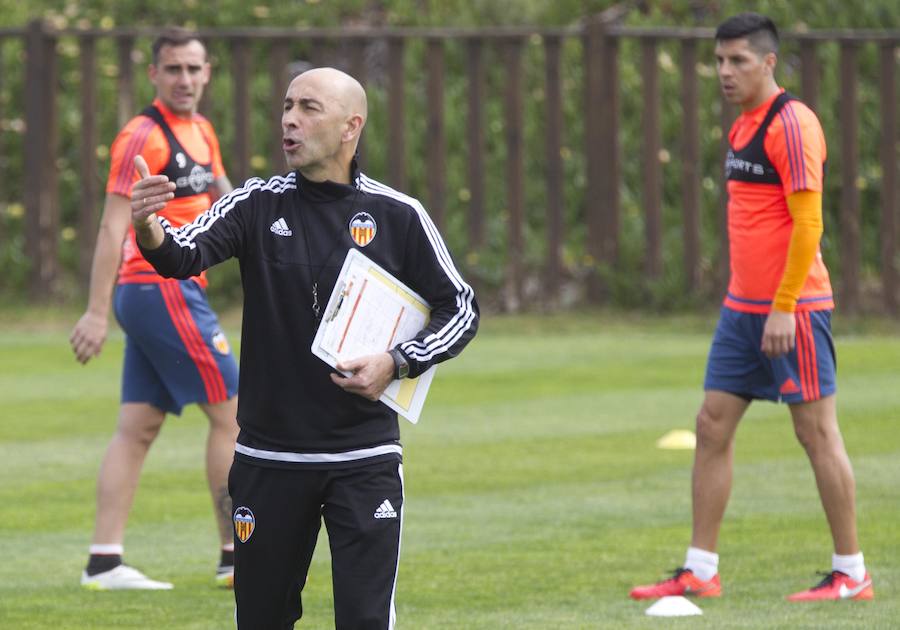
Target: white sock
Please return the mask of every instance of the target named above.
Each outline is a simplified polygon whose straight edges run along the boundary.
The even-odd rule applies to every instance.
[[[89,548],[89,553],[93,555],[123,555],[123,544],[91,544]]]
[[[688,547],[684,568],[691,570],[696,577],[705,581],[709,580],[715,576],[718,572],[719,554],[694,547]]]
[[[866,572],[862,551],[858,553],[850,555],[845,555],[833,554],[832,559],[832,571],[839,571],[848,575],[856,582],[863,582]]]

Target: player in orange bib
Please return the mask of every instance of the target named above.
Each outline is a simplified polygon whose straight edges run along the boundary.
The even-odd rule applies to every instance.
[[[131,186],[139,179],[133,165],[135,155],[142,155],[152,173],[164,173],[177,184],[174,197],[160,213],[176,226],[191,222],[232,187],[224,171],[217,137],[210,123],[195,111],[211,72],[204,47],[195,34],[178,29],[163,34],[154,42],[149,77],[157,91],[153,103],[123,128],[112,145],[107,195],[93,260],[88,308],[74,328],[70,340],[77,359],[84,364],[100,352],[106,338],[108,317],[111,305],[126,337],[118,427],[101,464],[98,481],[96,522],[89,561],[80,581],[84,587],[99,590],[122,589],[170,589],[171,583],[154,580],[122,562],[125,527],[145,457],[168,413],[178,415],[185,404],[198,403],[209,420],[206,466],[222,547],[216,581],[228,587],[233,579],[233,547],[231,531],[231,502],[226,483],[236,440],[237,365],[205,295],[205,275],[181,281],[162,279],[139,253],[130,219]]]
[[[733,447],[736,428],[754,398],[785,403],[789,406],[796,434],[811,462],[833,539],[832,570],[816,587],[788,596],[791,601],[870,599],[875,595],[857,540],[854,477],[837,422],[835,395],[835,357],[830,326],[831,311],[834,307],[829,277],[818,248],[822,232],[822,196],[826,145],[819,121],[810,109],[780,88],[774,78],[778,45],[777,29],[769,18],[747,12],[728,19],[717,28],[715,49],[720,83],[726,100],[743,110],[730,130],[725,172],[727,183],[731,278],[710,352],[705,379],[705,398],[697,418],[697,447],[693,470],[693,531],[684,566],[663,582],[633,588],[631,598],[643,599],[674,595],[714,597],[721,595],[717,549],[718,535],[731,489]]]

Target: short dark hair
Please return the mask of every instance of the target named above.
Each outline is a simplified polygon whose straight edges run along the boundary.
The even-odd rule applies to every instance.
[[[154,41],[151,48],[153,65],[158,64],[160,50],[165,46],[172,46],[176,47],[186,45],[193,41],[197,41],[206,48],[204,43],[196,32],[185,28],[177,27],[170,27],[160,33]]]
[[[773,21],[768,17],[760,14],[747,12],[732,16],[719,25],[715,34],[715,41],[725,41],[746,38],[751,46],[757,53],[766,54],[770,52],[778,53],[779,37],[777,29]]]

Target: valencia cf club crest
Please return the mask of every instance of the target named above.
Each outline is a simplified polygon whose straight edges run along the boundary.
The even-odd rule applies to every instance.
[[[361,212],[354,215],[349,224],[350,235],[355,243],[361,247],[364,247],[372,241],[376,235],[377,227],[375,220],[369,213]]]
[[[249,508],[241,506],[237,508],[234,513],[233,519],[236,536],[241,543],[245,543],[251,536],[255,528],[255,518],[253,513]]]
[[[216,330],[212,337],[212,343],[215,348],[220,354],[225,355],[229,354],[230,348],[227,340],[224,334],[221,330]]]

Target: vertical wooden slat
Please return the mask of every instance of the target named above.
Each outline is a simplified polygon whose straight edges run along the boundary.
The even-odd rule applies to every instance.
[[[289,62],[289,41],[282,39],[276,39],[271,41],[270,60],[270,100],[272,107],[270,126],[270,172],[281,172],[286,170],[282,141],[283,133],[281,123],[284,99],[288,85],[287,67]]]
[[[840,81],[841,170],[842,186],[840,217],[840,245],[842,289],[841,294],[841,309],[849,313],[859,312],[860,250],[860,209],[859,192],[857,187],[858,161],[857,50],[858,46],[856,42],[843,40],[840,49]]]
[[[41,40],[43,36],[43,24],[38,20],[29,23],[26,38],[26,74],[33,79],[25,83],[25,100],[24,177],[25,233],[25,253],[29,260],[36,261],[39,255],[42,173],[45,166],[43,162],[46,130],[43,126],[43,99],[45,91]],[[37,270],[33,269],[30,273],[34,274]]]
[[[721,102],[721,115],[720,122],[722,133],[720,144],[720,155],[718,175],[721,184],[719,202],[719,219],[718,223],[719,237],[719,264],[718,283],[720,292],[724,293],[727,289],[730,277],[730,245],[728,231],[728,201],[727,182],[724,178],[724,164],[729,148],[729,142],[728,137],[730,129],[736,117],[735,109],[722,97]]]
[[[897,222],[897,215],[900,210],[900,191],[898,191],[898,99],[897,99],[895,42],[886,42],[880,45],[881,158],[882,178],[881,221],[881,258],[883,297],[886,310],[893,315],[898,315]]]
[[[365,89],[367,84],[366,55],[368,40],[361,38],[356,38],[351,41],[351,66],[350,70],[351,74]],[[357,149],[360,168],[365,171],[365,139],[366,135],[365,128],[360,139]]]
[[[507,288],[507,308],[512,311],[518,310],[524,302],[524,224],[525,220],[524,205],[524,163],[523,128],[524,100],[522,74],[522,59],[523,41],[518,38],[512,38],[504,44],[504,66],[506,74],[506,80],[504,96],[505,126],[505,139],[507,150],[506,173],[506,197],[508,213]]]
[[[58,41],[56,36],[49,36],[44,39],[44,58],[46,78],[45,89],[45,125],[47,129],[47,139],[45,159],[47,165],[44,178],[42,195],[45,212],[42,224],[43,233],[41,255],[46,257],[46,263],[42,263],[42,272],[48,298],[57,294],[60,267],[59,254],[60,213],[59,192],[59,172],[57,161],[59,154],[59,120],[58,109],[59,65],[56,50]]]
[[[599,266],[601,257],[600,230],[600,216],[603,210],[603,202],[601,197],[602,159],[602,148],[603,132],[601,128],[603,98],[600,80],[600,48],[603,37],[603,25],[595,18],[588,18],[581,43],[582,65],[584,69],[584,109],[585,115],[581,117],[584,127],[585,184],[584,199],[584,219],[587,229],[584,249],[593,267],[587,277],[586,287],[588,301],[596,303],[603,299],[603,283],[596,270]]]
[[[210,82],[205,87],[197,106],[197,112],[208,119],[213,119],[215,118],[212,95],[212,89],[213,79],[217,73],[212,72]]]
[[[6,166],[9,162],[5,148],[5,130],[0,125],[0,181],[5,181],[6,173]],[[4,73],[5,67],[4,46],[6,39],[0,35],[0,95],[4,94],[4,88],[5,78]],[[8,196],[12,193],[7,188],[4,192],[0,192],[0,200],[8,199]],[[5,120],[2,97],[0,99],[0,121]],[[4,237],[1,231],[0,233],[0,238]]]
[[[329,56],[331,52],[330,42],[319,38],[303,38],[307,45],[304,49],[306,59],[308,59],[312,68],[323,67],[329,67],[333,65],[329,60]]]
[[[213,58],[214,54],[212,49],[213,43],[208,41],[204,43],[207,59],[211,66],[210,79],[206,86],[204,86],[200,99],[197,104],[197,112],[208,119],[211,120],[215,119],[213,97],[213,92],[215,81],[217,75],[216,68],[213,64]]]
[[[79,173],[80,205],[78,228],[78,241],[79,245],[78,268],[79,281],[84,289],[88,287],[97,226],[99,198],[96,149],[98,142],[96,84],[96,38],[91,35],[81,35],[80,40],[81,132]]]
[[[598,268],[605,267],[608,272],[616,263],[618,256],[618,240],[620,205],[619,184],[619,159],[618,122],[619,100],[618,71],[618,41],[607,34],[603,19],[593,19],[588,23],[585,45],[585,132],[587,165],[586,210],[587,236],[586,250]],[[597,272],[588,276],[587,287],[589,300],[596,303],[604,300],[606,291],[601,277]]]
[[[544,37],[546,110],[545,117],[545,146],[547,205],[546,221],[547,253],[544,294],[550,307],[556,308],[559,303],[562,271],[563,215],[563,168],[561,155],[563,119],[562,104],[561,57],[561,39],[557,36]]]
[[[620,205],[619,180],[618,113],[619,108],[618,41],[608,34],[608,25],[619,20],[630,8],[620,3],[599,14],[592,15],[586,20],[582,38],[584,85],[584,144],[586,184],[584,194],[584,222],[586,226],[585,250],[588,267],[585,282],[587,301],[597,304],[608,297],[605,275],[610,273],[618,258],[618,238]]]
[[[436,38],[428,41],[426,46],[427,98],[427,125],[426,136],[429,140],[426,144],[427,180],[429,211],[439,229],[443,229],[445,223],[446,201],[446,145],[444,115],[444,41]]]
[[[685,278],[687,291],[694,292],[699,288],[700,280],[700,143],[698,82],[696,69],[697,61],[697,41],[693,39],[684,39],[681,48],[681,97],[683,113],[682,128],[680,132],[682,139],[682,173],[683,235]]]
[[[366,57],[368,45],[368,40],[364,38],[355,38],[350,41],[351,61],[350,73],[364,88],[367,83],[367,70]]]
[[[813,111],[817,111],[819,84],[819,66],[817,57],[815,41],[810,39],[803,39],[801,42],[801,76],[802,98],[804,103]]]
[[[388,40],[388,72],[389,76],[388,97],[389,118],[388,123],[388,149],[389,179],[392,187],[402,190],[406,190],[405,131],[405,83],[404,60],[405,40],[400,37],[393,37]]]
[[[603,139],[601,146],[604,160],[602,186],[604,203],[603,226],[601,241],[603,248],[602,260],[610,267],[617,265],[619,252],[620,205],[620,183],[621,171],[620,167],[619,136],[620,127],[619,118],[619,99],[618,40],[609,36],[604,41],[602,57],[603,89]]]
[[[249,41],[245,38],[237,38],[231,42],[231,60],[233,101],[234,105],[234,150],[231,161],[233,168],[234,185],[241,185],[250,175],[251,140],[250,129],[251,124],[250,97],[251,88],[249,70],[250,66],[249,51]]]
[[[662,272],[662,169],[659,157],[661,145],[660,136],[660,97],[659,72],[657,58],[657,40],[653,38],[645,38],[642,42],[643,114],[642,118],[643,138],[643,179],[642,183],[646,241],[645,260],[645,272],[649,278],[657,278]]]
[[[134,102],[134,78],[132,52],[134,45],[134,38],[130,36],[122,36],[117,39],[118,63],[117,86],[117,115],[118,127],[121,128],[136,114]]]
[[[45,82],[42,39],[44,27],[41,21],[36,20],[29,23],[26,38],[26,74],[33,79],[25,83],[25,123],[24,154],[25,254],[32,263],[29,287],[32,299],[42,294],[36,283],[41,275],[39,266],[41,230],[43,172],[46,167],[44,160],[46,153],[46,130],[44,126],[44,96],[46,91]]]
[[[469,204],[468,229],[470,244],[470,251],[477,253],[485,244],[485,175],[484,171],[485,155],[484,105],[485,91],[485,69],[483,55],[483,43],[481,39],[471,38],[467,44],[468,107],[467,120],[468,168],[468,186],[470,194]]]
[[[56,113],[57,79],[56,37],[50,34],[42,21],[36,20],[29,24],[27,32],[27,59],[26,74],[33,79],[27,82],[25,106],[26,117],[25,158],[26,253],[31,261],[29,284],[32,299],[47,300],[55,293],[58,270],[58,237],[59,219],[57,158],[58,126]]]

